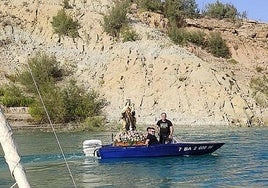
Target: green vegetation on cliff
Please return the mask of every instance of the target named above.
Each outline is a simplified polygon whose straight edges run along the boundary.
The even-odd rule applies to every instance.
[[[22,72],[17,75],[19,81],[22,85],[22,87],[27,95],[32,96],[32,98],[23,99],[23,95],[17,95],[22,98],[25,103],[12,106],[20,106],[22,105],[29,106],[29,112],[37,123],[47,123],[48,120],[34,84],[32,77],[33,76],[35,80],[51,119],[55,123],[84,122],[88,118],[102,115],[102,110],[107,104],[106,100],[101,98],[97,92],[93,90],[87,91],[83,88],[77,85],[75,81],[71,80],[65,87],[59,85],[63,85],[61,81],[64,79],[65,73],[60,67],[59,63],[54,56],[49,56],[43,53],[37,53],[34,57],[27,60],[31,70],[31,73],[27,66]],[[2,96],[6,97],[6,90],[1,90]],[[17,96],[11,95],[7,95],[15,100]],[[99,126],[99,119],[97,119],[97,123]],[[93,121],[91,125],[95,125]],[[18,94],[22,93],[17,91]]]
[[[80,25],[79,26],[78,22],[73,20],[73,18],[66,13],[65,9],[62,9],[58,11],[57,15],[53,17],[53,21],[51,23],[55,32],[56,33],[60,36],[64,35],[70,37],[75,38],[79,36],[78,29]]]
[[[223,19],[228,19],[235,20],[240,18],[244,18],[246,17],[246,13],[245,12],[241,13],[239,13],[237,9],[236,9],[234,5],[228,3],[226,4],[219,2],[221,1],[217,1],[214,3],[208,4],[203,12],[204,15],[210,17],[210,18]]]
[[[268,107],[268,77],[265,75],[261,77],[252,78],[250,84],[250,85],[254,92],[253,91],[253,95],[259,105],[263,107]]]
[[[120,31],[125,27],[128,25],[128,21],[127,14],[129,6],[129,1],[125,0],[126,1],[121,1],[117,3],[116,4],[109,12],[107,15],[105,15],[103,19],[104,21],[103,27],[105,32],[114,37],[119,37]]]
[[[239,14],[233,5],[228,4],[224,4],[217,2],[213,4],[209,4],[203,14],[203,15],[200,14],[196,4],[195,0],[168,0],[164,1],[156,0],[137,0],[133,3],[137,3],[138,7],[143,10],[156,12],[162,14],[167,18],[169,22],[167,32],[167,34],[172,41],[176,44],[183,45],[187,45],[187,43],[192,43],[203,48],[216,57],[229,58],[231,55],[228,46],[219,33],[211,33],[207,36],[204,32],[198,31],[189,31],[186,26],[185,18],[196,18],[205,15],[214,18],[221,18],[219,19],[228,18],[237,18]],[[130,2],[126,0],[124,1],[116,2],[114,7],[112,7],[108,14],[104,16],[104,20],[103,27],[105,32],[114,37],[123,37],[123,42],[128,41],[134,41],[138,39],[138,34],[134,31],[130,29],[129,24],[129,20],[127,14],[129,10]],[[218,11],[222,9],[222,11]]]
[[[216,57],[220,57],[227,58],[231,57],[231,54],[225,40],[222,38],[220,33],[214,32],[215,33],[210,33],[210,35],[208,39],[208,42],[207,47],[208,51]]]
[[[20,88],[13,84],[9,84],[11,85],[5,85],[0,88],[0,103],[5,106],[8,107],[26,107],[33,103],[34,99],[30,97],[26,96],[25,95],[21,89],[22,88]]]

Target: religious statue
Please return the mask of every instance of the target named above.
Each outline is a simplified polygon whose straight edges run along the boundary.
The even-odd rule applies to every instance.
[[[124,127],[125,131],[130,131],[128,130],[132,131],[136,130],[136,121],[134,105],[132,102],[132,105],[130,99],[128,99],[126,103],[124,108],[123,109],[121,115],[122,113],[123,129]]]

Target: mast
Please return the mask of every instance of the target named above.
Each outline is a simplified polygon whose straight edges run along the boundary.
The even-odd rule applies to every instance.
[[[16,147],[16,144],[12,136],[12,131],[9,124],[6,119],[2,111],[2,109],[0,106],[0,142],[2,146],[5,156],[6,163],[8,164],[11,174],[12,177],[14,177],[19,188],[30,188],[30,185],[27,179],[25,171],[23,167],[20,163],[20,157],[18,153],[18,151]]]

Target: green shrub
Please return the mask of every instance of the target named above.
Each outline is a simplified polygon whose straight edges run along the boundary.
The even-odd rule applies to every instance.
[[[34,57],[29,59],[28,63],[31,69],[31,72],[29,70],[28,67],[25,67],[25,70],[16,77],[18,77],[18,81],[25,86],[28,92],[32,93],[36,93],[36,89],[34,83],[32,79],[31,73],[32,72],[34,78],[39,88],[44,89],[46,88],[46,86],[54,85],[57,81],[62,80],[63,76],[63,70],[59,68],[59,63],[54,56],[49,56],[43,53],[39,52]]]
[[[260,92],[256,92],[253,97],[254,97],[255,100],[258,105],[264,108],[268,108],[268,97],[262,93]]]
[[[188,32],[187,38],[187,42],[188,41],[195,44],[199,46],[203,46],[204,45],[205,37],[205,33],[200,31],[190,31],[192,32]]]
[[[21,89],[14,85],[4,85],[0,90],[0,100],[3,105],[7,107],[26,107],[33,103],[34,101],[34,99],[30,97],[25,96],[22,91]]]
[[[169,20],[169,27],[171,27],[175,26],[179,28],[181,28],[185,27],[186,23],[185,18],[183,16],[179,15],[175,15],[174,17],[170,17]]]
[[[57,87],[51,88],[45,93],[42,92],[43,96],[42,96],[50,117],[53,122],[56,123],[82,122],[88,117],[97,116],[101,114],[102,110],[107,104],[104,99],[100,99],[98,94],[94,91],[87,93],[83,88],[79,87],[72,81],[67,88],[61,89]],[[44,123],[48,122],[47,117],[43,108],[41,101],[36,101],[32,106],[31,104],[29,111],[36,121],[40,123]]]
[[[58,11],[57,15],[53,17],[53,21],[51,23],[55,32],[55,33],[59,34],[59,36],[65,35],[70,37],[75,38],[79,36],[78,30],[79,26],[78,22],[73,20],[71,16],[67,15],[64,9],[62,9]]]
[[[4,96],[1,100],[2,104],[7,107],[27,107],[34,102],[34,99],[27,97],[23,96],[19,97],[8,96]]]
[[[63,94],[64,106],[66,110],[65,121],[69,122],[73,121],[77,122],[81,122],[85,120],[87,117],[91,117],[100,115],[102,111],[102,110],[107,104],[106,100],[102,99],[99,98],[99,94],[97,93],[93,90],[89,92],[87,92],[82,88],[77,86],[75,82],[76,81],[71,81],[68,87],[63,90]]]
[[[175,26],[172,26],[168,31],[168,35],[172,41],[176,44],[183,44],[187,42],[190,42],[200,46],[204,45],[205,37],[205,33],[200,31],[188,31],[184,28],[179,28]]]
[[[92,116],[94,117],[89,117],[83,122],[82,126],[82,130],[85,131],[100,130],[102,130],[104,127],[105,121],[105,117],[101,116]]]
[[[114,7],[110,10],[108,14],[104,16],[104,22],[103,27],[105,32],[114,37],[118,37],[122,28],[128,25],[127,13],[128,11],[129,5],[129,1],[127,0],[123,1],[120,1],[116,3]]]
[[[268,77],[264,75],[263,77],[253,78],[252,78],[250,82],[250,86],[253,90],[253,96],[258,104],[262,106],[263,107],[267,108],[268,106],[268,102],[267,104],[268,98]]]
[[[207,49],[212,54],[217,57],[229,58],[231,55],[228,47],[226,43],[222,38],[220,34],[221,33],[211,33],[209,37],[208,42],[204,42],[206,41],[205,39],[206,35],[204,32],[198,31],[188,31],[184,28],[178,28],[175,24],[168,29],[168,35],[172,41],[176,44],[180,44],[182,45],[186,43],[186,42],[190,42]]]
[[[137,5],[141,8],[149,11],[156,12],[160,12],[158,11],[162,12],[163,8],[163,6],[161,2],[161,0],[137,0]]]
[[[163,12],[166,18],[168,18],[170,25],[170,27],[176,26],[180,28],[180,27],[184,27],[186,23],[185,20],[185,18],[193,18],[198,17],[199,13],[199,10],[197,9],[197,5],[195,2],[195,0],[166,0],[164,4]]]
[[[54,85],[48,85],[48,86],[41,88],[40,89],[41,95],[51,120],[54,123],[63,123],[65,122],[64,118],[66,113],[66,111],[64,107],[64,103],[62,95],[62,93],[59,88]],[[30,105],[29,112],[34,119],[37,123],[48,123],[48,119],[41,101],[40,102],[39,96],[36,95],[36,99],[34,103]]]
[[[132,30],[128,27],[127,27],[123,29],[122,28],[121,35],[123,39],[123,42],[131,41],[135,41],[138,40],[138,34],[133,30]]]
[[[242,16],[243,17],[247,16],[244,13],[241,15],[234,6],[235,5],[229,4],[224,4],[218,1],[215,1],[217,2],[206,5],[206,7],[203,13],[205,15],[212,18],[223,19],[227,18],[233,20],[234,20]]]
[[[62,72],[60,68],[59,69],[59,64],[54,57],[50,57],[44,54],[40,55],[40,53],[35,57],[29,60],[29,64],[32,70],[33,75],[35,79],[39,90],[41,94],[49,115],[53,123],[81,122],[85,120],[88,117],[97,116],[101,114],[102,110],[107,104],[105,100],[99,97],[99,95],[94,90],[87,92],[82,88],[78,87],[74,81],[71,81],[67,87],[63,89],[59,87],[58,81],[62,80]],[[30,113],[37,123],[47,123],[48,121],[46,113],[37,93],[36,94],[36,89],[33,83],[30,72],[26,69],[18,76],[19,80],[24,86],[27,91],[31,93],[35,97],[35,101],[30,105],[29,111]]]
[[[266,97],[268,97],[268,77],[264,75],[263,77],[256,78],[252,78],[250,82],[250,86],[253,90],[254,88],[255,93],[257,92],[261,92],[261,93],[265,94]]]
[[[228,47],[226,43],[221,36],[220,33],[216,33],[214,32],[210,34],[208,41],[208,45],[207,47],[209,52],[213,54],[215,57],[219,57],[228,58],[232,55],[231,54]]]
[[[4,86],[0,87],[0,97],[4,96],[5,90],[3,87]]]
[[[58,81],[62,80],[63,76],[63,71],[59,67],[59,63],[54,56],[49,56],[43,53],[38,52],[33,58],[28,59],[28,63],[31,71],[27,67],[18,75],[18,79],[21,84],[24,85],[25,90],[35,97],[35,101],[30,105],[29,112],[34,119],[38,123],[47,123],[48,121],[47,116],[44,110],[44,108],[41,102],[34,83],[32,76],[33,76],[36,82],[38,88],[41,94],[51,119],[55,123],[59,123],[64,121],[65,110],[63,106],[62,94],[60,90],[56,85]]]
[[[197,9],[197,5],[195,1],[196,0],[166,0],[164,4],[164,16],[170,20],[174,20],[177,18],[175,17],[191,18],[197,17],[199,13],[199,10]]]
[[[194,18],[199,16],[199,11],[197,7],[198,7],[197,2],[196,4],[195,0],[181,0],[182,4],[181,3],[181,8],[180,8],[182,12],[183,15],[188,18]]]
[[[179,28],[175,26],[173,26],[169,28],[168,31],[168,35],[171,40],[176,44],[183,44],[187,41],[188,33],[184,28]]]

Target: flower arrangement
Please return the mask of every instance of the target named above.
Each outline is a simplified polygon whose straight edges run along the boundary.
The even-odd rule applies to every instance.
[[[130,131],[122,131],[116,134],[115,138],[114,136],[113,145],[116,146],[130,146],[141,145],[145,145],[146,136],[141,132],[136,130],[132,131],[128,130]]]

